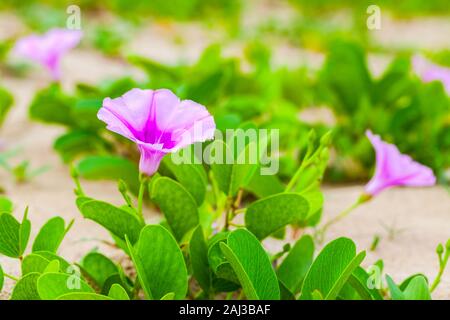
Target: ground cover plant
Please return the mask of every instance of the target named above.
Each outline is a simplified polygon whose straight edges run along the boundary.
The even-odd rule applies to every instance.
[[[394,276],[383,259],[372,259],[381,239],[377,233],[366,250],[355,238],[335,233],[334,228],[364,211],[375,202],[393,192],[416,189],[418,197],[429,191],[448,193],[450,158],[450,71],[447,51],[399,50],[374,42],[361,14],[369,4],[284,1],[291,15],[284,25],[272,17],[253,27],[245,18],[248,4],[241,1],[178,1],[176,6],[164,0],[133,4],[119,0],[82,2],[83,21],[100,20],[77,27],[66,25],[67,16],[80,9],[50,0],[17,5],[5,0],[0,6],[23,22],[25,32],[0,41],[0,68],[6,84],[0,83],[0,126],[8,121],[7,115],[14,103],[25,113],[24,120],[35,137],[27,141],[34,153],[45,152],[32,145],[44,129],[51,133],[45,138],[54,155],[62,184],[51,185],[55,196],[49,196],[37,209],[15,196],[41,186],[40,174],[53,170],[50,165],[33,169],[28,160],[15,163],[23,148],[10,139],[4,149],[0,139],[0,165],[14,177],[2,175],[9,188],[0,190],[0,297],[18,300],[431,300],[439,289],[447,286],[446,270],[450,254],[450,239],[435,241],[436,268]],[[133,34],[147,26],[147,17],[166,34],[195,25],[218,32],[211,42],[202,46],[196,59],[166,63],[128,49]],[[87,56],[96,55],[125,71],[102,81],[80,81],[68,73],[67,63],[82,64]],[[392,15],[406,9],[405,16],[447,14],[441,1],[435,0],[426,5],[403,3],[399,8],[380,2]],[[279,48],[286,44],[300,50],[313,50],[323,61],[315,65],[297,58],[293,65],[276,63]],[[343,186],[336,183],[357,183],[361,188],[337,215],[327,215],[325,209],[337,205],[330,195]],[[76,233],[79,220],[103,230],[107,236],[94,239],[91,247]],[[340,26],[339,19],[321,22],[322,17],[342,8],[350,10],[352,26]],[[69,205],[54,206],[62,188],[73,191],[69,200],[77,214],[74,219]],[[374,54],[389,54],[389,60],[374,72],[370,64]],[[29,97],[15,96],[8,91],[19,83],[29,85]],[[63,248],[68,243],[82,251],[76,259],[68,258]],[[40,225],[34,221],[42,211],[57,213]],[[325,112],[330,119],[308,120],[308,115]],[[27,136],[10,124],[8,136]],[[93,186],[105,187],[108,198],[97,195]],[[240,54],[228,54],[229,44],[239,46]],[[179,45],[195,44],[177,34]],[[429,218],[435,213],[430,208],[422,208]],[[395,243],[396,230],[391,229],[389,239]],[[98,21],[113,21],[110,28]],[[77,60],[70,54],[85,53]],[[384,201],[396,201],[396,197],[386,197]]]

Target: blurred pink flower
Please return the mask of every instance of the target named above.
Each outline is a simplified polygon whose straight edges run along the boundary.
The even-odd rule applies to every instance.
[[[204,106],[190,100],[181,100],[168,89],[151,90],[133,89],[116,99],[104,98],[103,106],[98,113],[98,118],[107,124],[107,129],[123,136],[136,143],[141,154],[139,167],[141,172],[150,175],[157,171],[161,160],[165,154],[175,152],[184,147],[197,142],[214,139],[215,121]]]
[[[60,76],[60,61],[62,56],[68,51],[78,45],[82,37],[82,32],[78,30],[58,29],[53,29],[42,35],[33,35],[25,37],[17,41],[14,49],[14,53],[21,56],[29,59],[42,65],[50,71],[51,75],[54,80],[59,80]]]
[[[395,186],[431,186],[436,183],[436,179],[431,169],[419,163],[412,160],[410,156],[401,154],[396,146],[385,142],[377,135],[368,130],[366,134],[375,149],[376,157],[376,167],[374,175],[365,188],[366,193],[372,196],[376,195],[385,189]]]
[[[416,74],[425,82],[440,81],[443,85],[447,93],[450,95],[450,68],[444,67],[434,64],[426,59],[419,55],[415,55],[413,58],[413,68]]]

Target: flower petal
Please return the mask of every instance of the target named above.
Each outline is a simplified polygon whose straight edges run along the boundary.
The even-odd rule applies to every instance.
[[[367,185],[366,188],[366,192],[372,195],[375,195],[387,188],[394,186],[430,186],[435,184],[436,179],[431,169],[413,160],[407,155],[402,154],[396,146],[382,141],[378,135],[374,135],[369,129],[366,133],[375,150],[376,156],[376,167],[374,175]]]

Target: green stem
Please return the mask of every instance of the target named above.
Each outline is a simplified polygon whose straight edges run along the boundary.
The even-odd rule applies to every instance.
[[[137,206],[138,215],[144,223],[145,220],[143,214],[143,199],[145,191],[146,188],[145,188],[148,177],[143,175],[140,175],[139,180],[140,178],[140,185],[138,197],[138,208]]]
[[[343,211],[323,225],[323,226],[318,232],[319,238],[319,242],[321,242],[322,241],[325,234],[329,227],[347,217],[352,211],[358,207],[363,203],[371,199],[371,195],[364,194],[359,197],[357,201],[349,207]]]
[[[439,272],[438,273],[430,288],[430,292],[432,292],[436,289],[439,284],[441,280],[441,278],[448,262],[450,254],[450,250],[448,249],[447,249],[445,254],[444,259],[440,260]]]
[[[19,279],[13,276],[6,273],[4,273],[4,276],[14,281],[18,282],[19,280]]]

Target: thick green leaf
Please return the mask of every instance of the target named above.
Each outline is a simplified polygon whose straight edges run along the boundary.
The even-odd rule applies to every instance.
[[[198,226],[195,230],[191,238],[189,246],[190,258],[194,276],[203,290],[208,294],[211,289],[212,281],[212,277],[211,270],[209,266],[208,255],[208,249],[201,226]]]
[[[117,181],[121,179],[126,182],[128,186],[133,193],[137,194],[139,189],[139,171],[137,165],[133,162],[127,159],[117,156],[88,156],[80,161],[77,165],[76,168],[80,176],[86,179],[95,180],[104,179]]]
[[[37,290],[41,299],[46,300],[52,300],[56,299],[62,295],[69,293],[80,292],[89,292],[93,293],[94,291],[88,284],[77,275],[73,274],[72,275],[60,273],[44,273],[38,278],[37,283]]]
[[[256,169],[256,171],[252,178],[246,187],[246,189],[255,195],[259,198],[264,198],[276,194],[284,192],[285,187],[276,175],[261,175],[260,171]]]
[[[60,267],[60,262],[57,260],[53,260],[49,262],[49,263],[44,270],[43,273],[59,273],[61,268]]]
[[[177,181],[179,181],[194,198],[199,206],[203,203],[205,197],[207,185],[207,177],[204,169],[201,164],[193,164],[189,163],[175,164],[170,157],[166,157],[162,160],[164,165],[173,174]]]
[[[386,281],[391,295],[391,299],[394,300],[405,300],[405,297],[403,293],[400,289],[395,283],[389,275],[386,275]]]
[[[411,280],[406,288],[403,293],[404,295],[405,300],[431,300],[431,296],[427,281],[426,280],[423,276],[416,276]]]
[[[21,265],[22,273],[23,276],[29,273],[35,272],[36,273],[43,273],[45,269],[50,262],[51,261],[42,256],[37,254],[32,253],[32,254],[27,255],[23,260]]]
[[[168,293],[161,298],[160,300],[174,300],[175,294],[173,292],[169,292],[171,293]]]
[[[91,154],[96,152],[96,151],[104,149],[106,144],[97,134],[87,131],[78,130],[74,130],[66,133],[58,137],[55,141],[53,146],[55,150],[59,153],[64,162],[69,163],[77,157],[84,154]]]
[[[0,196],[0,213],[11,213],[13,209],[13,204],[11,200],[4,196]]]
[[[264,249],[256,237],[248,231],[244,229],[239,229],[230,233],[227,240],[227,244],[221,242],[220,246],[223,252],[236,274],[241,284],[247,298],[253,300],[276,300],[280,299],[280,290],[277,278],[271,264],[268,256]]]
[[[365,256],[365,251],[356,255],[356,246],[349,238],[338,238],[325,246],[312,264],[304,280],[302,288],[301,299],[306,300],[311,300],[313,292],[317,290],[326,300],[335,299],[342,288],[355,269],[359,266]]]
[[[235,196],[240,188],[246,187],[250,182],[258,167],[258,159],[253,159],[250,154],[257,144],[254,142],[249,143],[241,152],[238,156],[234,156],[235,152],[224,141],[216,140],[209,145],[207,150],[211,153],[210,165],[215,179],[220,189],[228,196]],[[215,158],[215,162],[211,160]]]
[[[75,119],[72,115],[72,107],[74,104],[74,99],[64,94],[58,84],[53,84],[48,87],[38,92],[32,102],[29,111],[30,117],[33,119],[49,123],[53,123],[70,126],[75,125]]]
[[[79,209],[85,218],[93,220],[121,239],[125,239],[125,235],[127,235],[130,241],[134,243],[138,240],[139,234],[143,226],[142,222],[138,218],[137,216],[125,210],[116,207],[106,202],[94,200],[83,201],[79,207]]]
[[[0,253],[6,256],[14,258],[18,258],[21,254],[20,235],[20,224],[11,214],[7,213],[0,213]]]
[[[90,278],[92,278],[101,289],[104,285],[106,280],[111,276],[118,273],[118,268],[110,259],[103,255],[99,253],[95,252],[91,252],[84,257],[81,263],[81,266],[84,272],[88,274]]]
[[[149,225],[142,229],[139,239],[135,249],[129,245],[129,250],[136,268],[138,276],[147,298],[159,300],[168,293],[173,292],[175,295],[175,299],[184,299],[187,293],[188,279],[186,266],[183,255],[176,241],[168,230],[161,226],[157,225]]]
[[[59,247],[71,224],[69,226],[66,230],[65,225],[65,221],[60,217],[54,217],[49,220],[43,225],[35,239],[32,248],[32,252],[41,251],[46,251],[56,253]]]
[[[4,273],[2,268],[0,264],[0,291],[1,293],[4,283]]]
[[[45,251],[38,251],[31,254],[36,255],[38,255],[48,260],[49,262],[54,260],[58,260],[60,264],[61,272],[69,272],[69,269],[71,266],[66,260],[59,256],[51,252]]]
[[[26,208],[22,222],[20,225],[19,230],[19,256],[22,256],[26,249],[30,235],[31,231],[31,224],[30,220],[27,219],[28,213],[28,208]]]
[[[57,300],[114,300],[110,297],[94,293],[84,292],[70,292],[72,293],[67,293],[60,296],[55,299]]]
[[[309,212],[309,205],[305,198],[298,194],[294,193],[280,193],[254,202],[248,207],[245,216],[245,221],[246,227],[260,239],[263,239],[287,225],[303,220]]]
[[[41,300],[41,299],[37,290],[37,281],[40,276],[40,273],[34,273],[34,272],[26,275],[21,278],[16,284],[11,295],[11,300]]]
[[[347,284],[349,288],[352,288],[352,295],[355,296],[355,295],[359,297],[359,299],[366,300],[383,300],[383,299],[379,291],[375,288],[370,289],[368,286],[369,274],[361,267],[357,267],[349,278]],[[341,293],[338,294],[341,296]]]
[[[165,216],[168,224],[175,235],[176,239],[180,241],[186,233],[190,231],[198,225],[199,225],[199,215],[196,201],[188,191],[179,183],[167,177],[160,177],[153,182],[150,194],[154,202],[158,205]]]
[[[108,295],[111,298],[115,300],[130,300],[128,294],[124,288],[118,284],[113,284],[110,289]]]
[[[13,96],[5,89],[1,87],[0,88],[0,125],[2,125],[6,117],[6,116],[10,109],[14,101]]]
[[[310,235],[305,235],[297,241],[286,257],[280,265],[277,271],[278,278],[292,293],[296,294],[300,291],[303,280],[309,269],[313,260],[314,250],[314,242]]]

